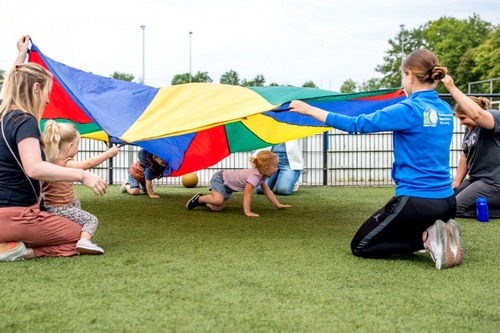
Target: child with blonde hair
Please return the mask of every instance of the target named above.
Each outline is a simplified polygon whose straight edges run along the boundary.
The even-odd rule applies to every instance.
[[[278,169],[278,156],[274,153],[267,150],[262,150],[255,157],[251,157],[250,162],[253,168],[238,170],[225,170],[216,172],[211,179],[210,188],[211,193],[206,195],[199,193],[192,197],[186,204],[186,209],[191,210],[197,206],[205,206],[214,211],[222,211],[227,200],[229,200],[233,192],[243,192],[243,209],[246,216],[253,217],[259,217],[259,215],[251,211],[251,199],[254,188],[261,186],[263,193],[270,202],[277,208],[290,208],[290,205],[284,205],[279,202],[276,197],[267,184],[267,179],[273,175]]]
[[[49,212],[64,217],[77,223],[82,226],[81,236],[76,245],[76,252],[83,254],[103,254],[105,250],[90,241],[97,229],[98,221],[95,216],[82,209],[79,198],[75,196],[73,182],[42,182],[42,196],[45,208]],[[84,161],[75,161],[74,158],[78,151],[80,135],[78,131],[74,125],[69,123],[59,123],[49,119],[45,124],[43,135],[44,148],[46,155],[47,161],[60,166],[86,170],[96,166],[118,154],[118,148],[113,146],[103,153],[92,157]]]

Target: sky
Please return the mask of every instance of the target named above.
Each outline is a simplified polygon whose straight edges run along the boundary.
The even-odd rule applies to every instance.
[[[175,74],[205,72],[217,83],[222,75],[230,70],[236,71],[241,79],[252,80],[258,75],[264,75],[266,85],[273,83],[300,86],[307,81],[313,81],[319,88],[337,91],[345,80],[351,79],[359,84],[371,78],[381,76],[374,68],[384,63],[383,58],[389,47],[388,41],[399,34],[402,24],[410,30],[443,17],[466,19],[477,13],[482,20],[495,24],[500,24],[500,5],[498,0],[426,0],[412,1],[390,0],[187,0],[93,0],[78,1],[54,0],[36,1],[32,0],[14,1],[1,1],[0,40],[0,69],[9,70],[17,53],[16,42],[21,35],[29,34],[33,42],[49,58],[73,67],[107,77],[116,72],[133,74],[137,81],[144,76],[145,84],[156,87],[168,86]]]

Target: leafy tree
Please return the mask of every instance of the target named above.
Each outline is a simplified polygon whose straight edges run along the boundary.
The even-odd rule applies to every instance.
[[[466,20],[460,20],[453,18],[444,17],[434,21],[430,21],[423,25],[413,30],[401,30],[396,37],[388,41],[390,47],[384,58],[385,63],[376,67],[376,71],[385,74],[381,81],[381,87],[396,87],[401,86],[401,79],[400,68],[402,61],[402,53],[408,54],[409,52],[419,48],[425,48],[430,50],[436,54],[441,64],[447,67],[449,71],[453,76],[457,85],[460,88],[464,89],[467,82],[477,80],[480,75],[474,74],[471,67],[471,60],[473,55],[470,51],[483,43],[486,39],[491,28],[491,24],[481,20],[477,14],[475,14]]]
[[[214,81],[210,78],[210,77],[207,72],[200,72],[198,71],[195,75],[191,77],[191,81],[190,78],[190,73],[179,74],[175,75],[171,81],[171,84],[174,85],[183,84],[191,82],[201,82],[210,83]]]
[[[384,59],[385,63],[376,67],[376,71],[385,75],[381,80],[381,87],[389,88],[401,86],[401,76],[400,69],[402,62],[403,56],[406,56],[410,50],[414,50],[425,46],[424,32],[422,28],[420,27],[413,30],[401,30],[395,38],[388,41],[390,47],[383,59]]]
[[[500,25],[497,25],[491,32],[483,44],[470,51],[470,58],[472,63],[471,70],[475,77],[479,77],[483,80],[496,78],[500,78]],[[500,81],[497,80],[493,82],[492,92],[496,92],[500,91]],[[489,91],[490,88],[488,83],[486,83],[487,87],[483,87],[482,91]]]
[[[346,79],[342,84],[340,88],[340,92],[343,93],[352,93],[356,91],[357,87],[357,86],[356,82],[351,79]]]
[[[175,85],[189,83],[190,81],[190,74],[188,73],[185,73],[181,74],[175,74],[171,81],[171,85]]]
[[[318,88],[316,84],[311,80],[312,81],[306,81],[302,86],[302,87],[317,88]]]
[[[265,82],[265,80],[264,76],[259,74],[253,80],[249,81],[248,81],[245,79],[243,80],[241,85],[245,87],[256,86],[264,86]]]
[[[274,83],[270,83],[269,86],[281,86],[277,83],[273,82]]]
[[[368,80],[363,82],[361,86],[359,87],[359,91],[369,91],[378,90],[382,88],[381,85],[381,79],[379,78],[372,78]]]
[[[455,82],[459,88],[465,89],[468,82],[480,80],[484,78],[483,73],[478,75],[473,73],[471,65],[471,53],[468,52],[482,44],[487,38],[491,29],[491,24],[481,20],[477,14],[475,14],[467,20],[460,20],[444,17],[429,23],[425,26],[425,35],[428,42],[427,48],[433,51],[437,56],[441,64],[447,67],[453,77]]]
[[[239,76],[237,72],[231,69],[232,70],[230,70],[222,75],[220,79],[220,82],[221,84],[238,85],[240,84],[240,80]]]
[[[133,74],[127,73],[123,73],[115,71],[110,77],[114,79],[122,80],[125,81],[132,82],[134,79],[135,78]]]
[[[1,69],[0,70],[0,80],[3,80],[5,77],[5,71]]]
[[[198,71],[192,78],[192,82],[196,82],[211,83],[213,82],[212,78],[208,75],[208,72],[202,72]]]

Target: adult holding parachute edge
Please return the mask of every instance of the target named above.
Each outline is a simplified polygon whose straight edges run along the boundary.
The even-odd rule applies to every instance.
[[[430,50],[418,49],[409,54],[401,66],[403,87],[408,98],[398,103],[372,113],[353,117],[332,113],[312,106],[301,101],[291,101],[289,111],[311,116],[329,126],[351,133],[368,133],[386,131],[393,131],[394,157],[392,176],[396,185],[395,196],[383,207],[366,220],[354,237],[351,243],[351,249],[354,255],[367,258],[385,258],[395,254],[405,255],[424,249],[428,250],[438,269],[456,266],[462,262],[462,250],[460,228],[457,222],[453,220],[456,213],[456,200],[453,193],[449,162],[449,152],[453,131],[453,113],[450,106],[438,97],[435,89],[440,80],[446,77],[447,69],[439,64],[437,57]]]
[[[476,217],[476,199],[481,196],[486,197],[490,208],[490,217],[500,217],[500,111],[490,109],[490,101],[483,97],[468,97],[456,87],[452,78],[448,74],[442,81],[457,103],[454,107],[455,116],[467,127],[462,143],[462,152],[453,184],[457,200],[457,216],[464,217]]]
[[[0,224],[0,261],[10,261],[45,256],[67,256],[76,255],[76,243],[80,238],[81,226],[68,219],[40,210],[39,204],[40,190],[39,180],[79,182],[90,188],[98,195],[104,195],[107,185],[99,176],[83,170],[63,167],[46,162],[40,139],[39,122],[43,108],[49,102],[48,98],[52,85],[52,75],[38,64],[28,63],[24,65],[29,43],[29,36],[22,36],[17,43],[19,53],[12,68],[7,74],[2,93],[3,100],[0,106],[0,123],[1,127],[0,146]]]

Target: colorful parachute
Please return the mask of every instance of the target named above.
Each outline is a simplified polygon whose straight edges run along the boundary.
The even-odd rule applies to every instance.
[[[352,115],[365,114],[395,103],[406,97],[400,88],[349,94],[342,94],[319,89],[282,86],[272,87],[246,87],[208,83],[194,83],[158,88],[99,76],[70,67],[46,57],[34,44],[30,50],[29,61],[38,63],[54,74],[53,88],[42,117],[42,127],[47,118],[74,123],[83,137],[115,143],[126,143],[140,146],[167,161],[168,167],[165,171],[164,176],[178,176],[212,166],[232,153],[248,151],[286,141],[308,136],[330,130],[324,124],[309,117],[288,111],[288,103],[296,98],[332,112]]]

